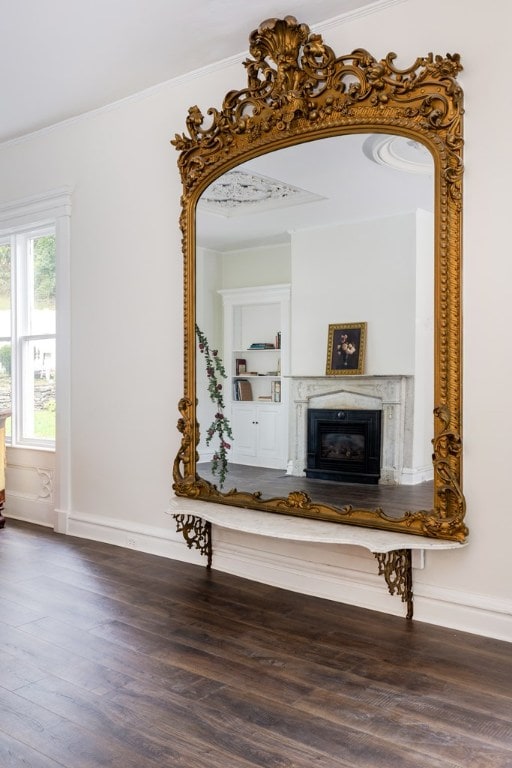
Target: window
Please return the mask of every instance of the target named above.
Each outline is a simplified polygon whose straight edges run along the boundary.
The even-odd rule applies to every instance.
[[[56,230],[53,224],[19,231],[0,237],[0,410],[12,410],[12,416],[7,425],[7,440],[13,445],[18,445],[51,448],[55,446],[56,393]]]

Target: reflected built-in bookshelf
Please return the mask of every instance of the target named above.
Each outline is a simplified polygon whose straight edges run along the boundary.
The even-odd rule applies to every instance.
[[[236,460],[261,466],[286,466],[287,454],[287,401],[285,376],[288,367],[289,309],[289,285],[276,285],[250,288],[220,290],[223,299],[224,313],[224,359],[229,382],[226,395],[226,403],[232,423],[234,456]]]

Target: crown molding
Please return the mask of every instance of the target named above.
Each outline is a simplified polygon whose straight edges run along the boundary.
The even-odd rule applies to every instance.
[[[386,10],[391,7],[409,2],[409,0],[375,0],[375,2],[361,8],[346,12],[319,23],[310,25],[312,31],[316,33],[321,33],[349,22],[360,19],[372,14]]]

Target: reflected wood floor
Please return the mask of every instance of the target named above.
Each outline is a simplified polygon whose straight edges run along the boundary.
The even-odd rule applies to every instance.
[[[381,508],[390,516],[399,517],[410,510],[430,510],[433,505],[433,482],[426,482],[415,485],[374,485],[357,483],[343,483],[288,475],[282,470],[255,467],[229,463],[223,491],[235,488],[252,492],[256,490],[261,491],[265,499],[276,497],[287,497],[290,492],[300,490],[305,491],[313,500],[337,507],[349,504],[356,508],[372,509]],[[218,478],[211,473],[211,465],[207,462],[198,465],[198,473],[213,484],[218,484]]]
[[[508,768],[512,766],[512,646],[496,641],[300,595],[195,566],[100,543],[58,535],[44,528],[9,520],[0,535],[0,767],[5,768],[310,768]]]

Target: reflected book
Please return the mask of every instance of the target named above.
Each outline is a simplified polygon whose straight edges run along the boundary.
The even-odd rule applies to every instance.
[[[252,387],[250,382],[246,379],[238,379],[234,381],[233,392],[233,396],[234,400],[239,401],[249,401],[253,399],[252,394]]]

